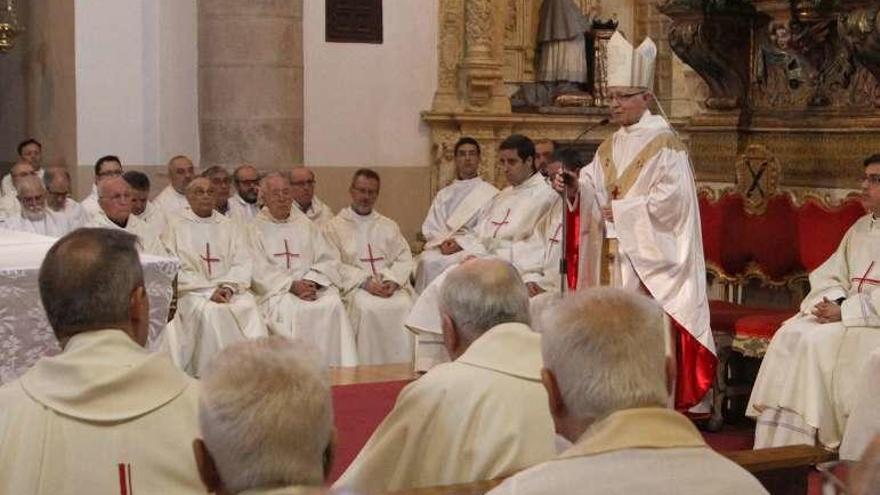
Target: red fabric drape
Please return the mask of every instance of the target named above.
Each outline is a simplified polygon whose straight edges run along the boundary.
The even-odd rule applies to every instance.
[[[581,241],[580,234],[580,202],[577,201],[575,210],[571,211],[565,206],[565,212],[566,232],[567,236],[564,240],[564,254],[566,262],[566,271],[568,290],[576,290],[577,286],[578,274],[579,250]]]
[[[677,373],[675,396],[675,408],[683,412],[698,404],[710,389],[714,380],[717,363],[717,357],[697,340],[679,323],[670,317],[673,329],[673,336],[676,345]]]

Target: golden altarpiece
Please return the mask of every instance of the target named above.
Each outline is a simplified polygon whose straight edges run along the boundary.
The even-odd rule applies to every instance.
[[[830,198],[858,187],[862,159],[880,150],[880,7],[875,0],[638,0],[632,5],[635,18],[635,41],[649,34],[659,46],[654,92],[662,102],[696,100],[697,111],[684,118],[673,117],[672,122],[689,145],[699,183],[719,187],[739,182],[738,188],[747,190],[756,177],[735,169],[753,159],[778,162],[780,171],[773,182],[788,190],[820,192]],[[452,146],[462,134],[476,137],[483,147],[483,178],[504,186],[503,174],[497,167],[496,153],[498,142],[514,132],[567,144],[608,115],[604,107],[580,108],[576,111],[540,112],[512,111],[510,97],[518,85],[534,81],[537,49],[535,41],[541,0],[439,0],[438,35],[438,87],[431,109],[422,114],[431,130],[434,156],[432,192],[453,179]],[[698,75],[708,98],[672,86],[675,55],[687,70]],[[594,146],[614,130],[612,124],[587,133],[582,142]],[[602,0],[573,0],[586,12],[591,9],[609,17],[615,12],[602,12]]]

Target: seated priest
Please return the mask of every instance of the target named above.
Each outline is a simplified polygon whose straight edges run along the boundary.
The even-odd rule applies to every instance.
[[[849,417],[856,400],[855,386],[872,352],[880,349],[880,268],[877,256],[880,244],[880,154],[867,158],[864,162],[864,176],[861,183],[863,204],[869,213],[860,219],[848,230],[835,253],[810,275],[810,292],[801,305],[801,312],[783,324],[773,337],[762,362],[749,402],[747,414],[756,419],[755,448],[762,448],[798,444],[819,445],[832,449],[838,448]]]
[[[304,166],[297,166],[292,169],[290,173],[290,180],[293,187],[294,201],[295,206],[320,228],[323,228],[334,216],[333,211],[315,195],[315,189],[316,181],[314,172],[311,169]]]
[[[341,287],[357,342],[358,361],[361,365],[412,362],[413,336],[403,325],[412,305],[410,281],[413,264],[411,251],[396,222],[382,215],[374,209],[380,187],[380,176],[371,169],[359,169],[354,174],[350,188],[351,205],[338,213],[325,227],[326,236],[341,256]]]
[[[326,369],[314,358],[315,350],[303,342],[275,336],[234,344],[218,354],[207,369],[202,379],[199,403],[199,419],[202,436],[192,444],[201,477],[208,492],[223,495],[245,494],[252,495],[288,494],[309,495],[324,493],[322,487],[331,467],[335,440],[330,384]]]
[[[247,164],[243,164],[235,169],[233,173],[233,182],[236,192],[229,200],[229,216],[236,219],[247,221],[254,218],[260,210],[259,201],[259,189],[260,175],[258,171],[254,166]]]
[[[215,165],[204,170],[200,175],[209,179],[214,187],[216,196],[215,199],[215,210],[224,215],[231,216],[231,211],[230,207],[231,201],[230,195],[231,187],[231,179],[229,174],[225,168]]]
[[[527,266],[531,266],[535,257],[540,257],[543,251],[542,246],[535,246],[531,239],[538,222],[551,208],[558,196],[540,174],[536,172],[534,163],[536,151],[530,138],[516,134],[508,137],[499,145],[499,160],[510,185],[496,195],[484,210],[473,235],[458,237],[456,241],[469,256],[493,256],[512,263],[521,273]],[[419,296],[406,322],[407,327],[417,333],[418,340],[415,366],[418,371],[425,371],[448,358],[443,350],[437,309],[439,289],[443,279],[442,274],[432,281]]]
[[[67,170],[62,167],[50,167],[45,170],[43,181],[47,194],[47,207],[55,213],[70,219],[70,223],[74,225],[80,225],[84,224],[87,218],[85,211],[77,201],[73,200],[70,196],[71,181],[70,175]]]
[[[215,191],[208,178],[198,177],[190,182],[186,190],[190,206],[169,218],[161,239],[168,253],[179,258],[181,264],[178,276],[178,306],[174,317],[165,330],[165,343],[177,365],[192,375],[198,377],[210,359],[218,352],[231,343],[267,335],[267,330],[250,289],[252,269],[245,232],[239,225],[214,210]]]
[[[369,493],[382,493],[415,488],[473,482],[507,475],[555,456],[555,439],[552,420],[547,409],[547,396],[541,384],[540,336],[529,328],[528,296],[521,278],[511,264],[495,259],[474,259],[450,269],[441,289],[441,304],[444,344],[453,362],[439,365],[403,390],[392,409],[336,485]]]
[[[147,175],[138,171],[128,171],[123,174],[123,179],[129,184],[132,202],[132,214],[149,225],[158,236],[163,232],[166,224],[166,218],[160,207],[154,202],[149,199],[150,190],[151,188],[150,181]]]
[[[44,169],[41,164],[42,152],[42,146],[40,142],[32,138],[28,138],[17,145],[18,156],[15,163],[26,163],[30,165],[33,172],[41,179],[44,177]],[[15,197],[15,193],[14,176],[11,169],[9,174],[4,175],[0,181],[0,197]]]
[[[99,182],[107,178],[118,177],[123,174],[123,167],[119,158],[114,155],[107,155],[99,158],[96,162],[94,168],[94,180],[90,194],[82,200],[81,204],[88,217],[98,214],[100,208],[98,204],[99,195],[98,190],[98,186]]]
[[[168,255],[159,241],[157,233],[147,224],[131,213],[131,200],[130,185],[121,177],[115,176],[101,180],[98,185],[98,199],[99,211],[92,216],[86,226],[92,227],[122,229],[138,237],[139,251],[155,255]]]
[[[171,158],[167,165],[167,170],[170,182],[154,199],[155,204],[160,208],[167,217],[189,207],[186,192],[187,185],[192,181],[195,176],[195,169],[193,163],[188,157],[182,155],[178,155]]]
[[[544,326],[542,348],[544,368],[541,373],[556,431],[574,444],[554,459],[514,475],[489,493],[493,495],[645,493],[658,494],[767,494],[759,481],[744,469],[713,450],[687,417],[669,408],[675,375],[674,357],[667,356],[668,324],[662,308],[648,297],[620,289],[598,288],[574,293],[564,300]]]
[[[456,171],[456,179],[437,193],[422,226],[422,232],[426,241],[423,253],[417,258],[414,288],[419,293],[438,275],[450,266],[461,262],[467,254],[456,239],[465,236],[472,236],[478,221],[485,208],[498,192],[497,188],[483,180],[479,175],[481,152],[478,142],[470,137],[461,137],[454,147],[454,159]]]
[[[357,350],[353,332],[338,291],[340,280],[338,255],[335,248],[327,241],[321,230],[296,208],[292,208],[293,200],[292,187],[287,177],[275,172],[266,176],[261,182],[261,192],[266,205],[248,225],[251,251],[254,262],[253,287],[266,323],[272,334],[298,338],[311,344],[322,352],[324,364],[335,366],[357,366]]]
[[[20,210],[20,203],[17,198],[17,193],[16,189],[19,180],[24,177],[37,175],[32,164],[26,161],[20,161],[12,165],[10,173],[5,176],[10,178],[10,192],[0,197],[0,217],[11,217],[17,215]]]
[[[197,413],[198,390],[197,383],[175,368],[166,355],[144,350],[148,334],[148,300],[134,235],[118,230],[85,228],[67,235],[50,247],[39,272],[40,299],[62,351],[58,355],[42,358],[20,378],[0,387],[0,493],[33,495],[146,493],[203,494],[190,446],[198,434]]]
[[[54,212],[46,207],[46,191],[41,180],[37,175],[33,174],[19,178],[16,182],[17,200],[19,204],[18,211],[10,214],[6,219],[5,226],[9,230],[28,232],[53,237],[60,237],[79,227],[78,219],[71,218]]]

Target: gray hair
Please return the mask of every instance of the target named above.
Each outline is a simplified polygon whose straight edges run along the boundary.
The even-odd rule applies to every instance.
[[[596,288],[577,292],[566,297],[558,306],[554,315],[548,315],[548,323],[543,333],[542,348],[545,367],[554,373],[562,398],[571,415],[578,418],[599,418],[618,410],[641,407],[663,407],[667,404],[665,336],[666,326],[665,315],[661,307],[650,298],[630,292],[611,288]]]
[[[223,173],[227,175],[230,175],[228,171],[223,167],[219,165],[215,165],[208,168],[201,172],[200,176],[203,177],[209,178],[219,173]]]
[[[15,187],[16,193],[19,197],[23,191],[31,189],[39,191],[45,191],[45,187],[40,179],[35,175],[28,175],[30,176],[20,177]]]
[[[285,181],[289,184],[290,182],[290,178],[288,174],[283,172],[278,171],[274,171],[268,173],[260,179],[260,186],[261,190],[267,189],[269,180],[273,178],[279,178]]]
[[[70,184],[71,177],[69,173],[65,168],[58,166],[53,166],[55,167],[50,167],[45,170],[43,178],[44,187],[48,188],[51,183],[58,177],[64,177]]]
[[[229,491],[234,494],[252,488],[295,485],[318,486],[323,485],[325,457],[333,437],[333,418],[329,382],[325,368],[317,362],[318,350],[300,341],[274,336],[234,344],[221,351],[210,363],[202,379],[199,413],[203,441],[214,459],[220,476]]]
[[[472,341],[493,327],[502,323],[516,322],[530,324],[528,293],[522,280],[516,269],[510,264],[504,261],[492,258],[471,260],[451,270],[442,284],[440,291],[440,309],[452,319],[464,339]]]
[[[82,228],[63,236],[51,247],[43,261],[38,275],[40,295],[47,317],[59,341],[84,331],[102,329],[128,320],[130,296],[136,288],[143,285],[143,273],[137,250],[137,237],[120,229]]]

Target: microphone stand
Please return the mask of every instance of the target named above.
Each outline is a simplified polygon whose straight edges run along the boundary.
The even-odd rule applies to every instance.
[[[561,294],[565,294],[568,290],[568,283],[567,276],[568,272],[567,259],[569,243],[568,208],[568,193],[571,186],[563,179],[564,188],[561,194],[562,206],[562,238],[561,255],[559,263],[559,272],[561,280]],[[572,141],[572,146],[576,144],[591,131],[608,124],[610,122],[607,117],[597,123],[589,126]],[[569,171],[563,163],[562,173]]]

